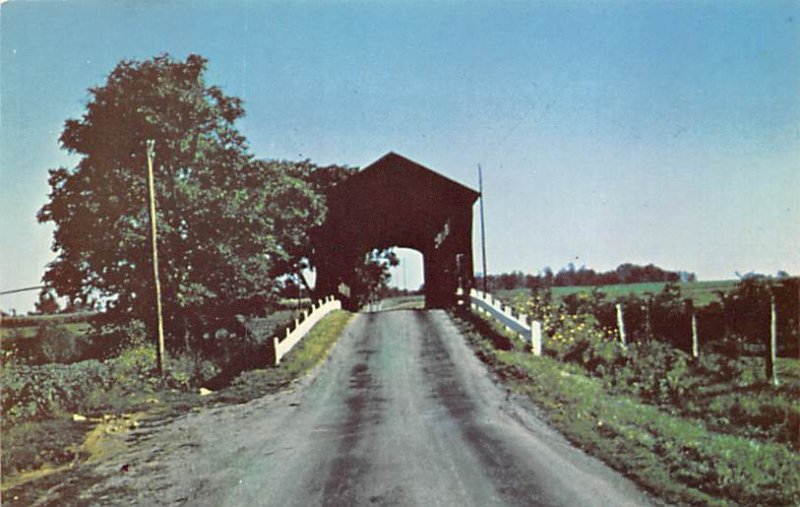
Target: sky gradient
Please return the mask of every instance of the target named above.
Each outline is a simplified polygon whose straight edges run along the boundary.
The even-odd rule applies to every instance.
[[[181,59],[194,52],[209,59],[208,81],[243,99],[247,115],[239,125],[255,156],[364,166],[392,150],[477,189],[477,163],[484,169],[489,272],[557,270],[570,262],[604,271],[628,261],[694,272],[702,279],[734,278],[735,271],[800,274],[800,2],[607,1],[523,2],[247,2],[11,0],[0,5],[0,291],[39,284],[50,253],[52,227],[35,223],[35,212],[47,201],[47,169],[77,162],[59,149],[58,138],[65,120],[84,113],[90,87],[102,85],[119,59],[146,59],[165,52]],[[1,298],[0,308],[29,311],[36,293]],[[409,287],[421,281],[418,260],[405,269]],[[475,267],[480,267],[479,229],[475,221]]]

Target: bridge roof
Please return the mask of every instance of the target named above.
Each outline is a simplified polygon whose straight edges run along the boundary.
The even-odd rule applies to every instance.
[[[421,251],[430,246],[449,220],[463,220],[471,216],[472,207],[479,193],[411,160],[395,153],[390,152],[333,188],[328,197],[328,213],[324,224],[311,231],[316,244],[327,243],[340,249],[344,248],[363,251],[368,248],[394,246],[414,248]]]
[[[441,196],[447,196],[448,200],[473,204],[480,195],[478,192],[447,177],[433,170],[394,152],[389,152],[376,161],[349,177],[345,182],[341,183],[334,193],[341,193],[350,194],[356,189],[364,189],[368,187],[373,189],[387,190],[400,187],[411,187],[424,188],[427,193],[434,193]]]

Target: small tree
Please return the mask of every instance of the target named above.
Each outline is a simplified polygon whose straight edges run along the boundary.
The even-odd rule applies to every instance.
[[[57,300],[57,297],[52,289],[43,288],[39,293],[38,300],[35,304],[35,312],[39,314],[46,315],[56,314],[61,310]]]
[[[391,249],[378,250],[380,249],[374,249],[365,255],[363,264],[356,267],[356,271],[355,282],[351,288],[351,295],[359,301],[362,305],[381,296],[387,288],[391,275],[389,269],[400,264],[395,251]]]

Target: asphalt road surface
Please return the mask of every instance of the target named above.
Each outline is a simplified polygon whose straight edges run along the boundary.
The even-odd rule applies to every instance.
[[[188,415],[166,425],[141,442],[130,458],[129,472],[116,475],[95,488],[94,503],[117,504],[121,499],[113,494],[121,485],[137,493],[124,499],[126,504],[235,506],[258,505],[289,506],[409,505],[420,506],[461,506],[518,505],[608,506],[649,505],[650,499],[633,484],[598,461],[571,447],[561,436],[545,425],[526,404],[495,383],[444,312],[404,310],[357,315],[334,350],[328,362],[293,390],[237,406],[230,406]]]

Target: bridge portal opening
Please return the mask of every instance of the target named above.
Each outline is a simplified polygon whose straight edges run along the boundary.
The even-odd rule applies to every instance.
[[[472,207],[479,193],[395,153],[389,153],[335,187],[328,197],[328,212],[325,223],[310,232],[314,251],[312,260],[317,268],[317,291],[320,295],[338,294],[347,309],[358,309],[358,299],[351,290],[359,284],[357,269],[363,262],[365,252],[393,247],[412,249],[420,252],[424,260],[423,265],[425,303],[427,308],[445,308],[456,304],[458,287],[468,288],[473,286],[472,233]]]
[[[394,250],[399,262],[397,266],[391,267],[389,271],[390,275],[389,286],[407,293],[414,293],[419,291],[424,288],[424,259],[422,253],[418,250],[407,248],[395,248]]]

